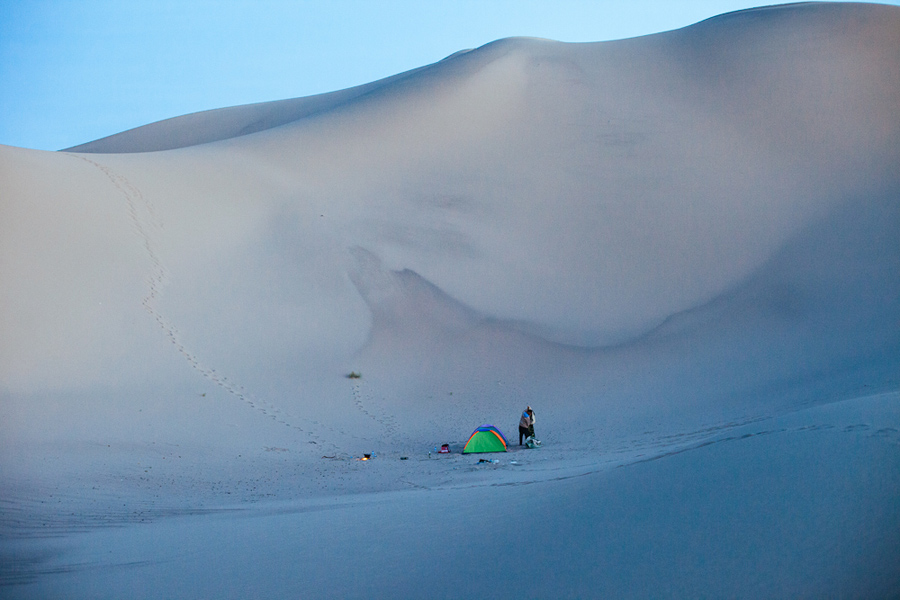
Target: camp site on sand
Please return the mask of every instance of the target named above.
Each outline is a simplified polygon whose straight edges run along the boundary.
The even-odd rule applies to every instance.
[[[567,43],[535,38],[505,38],[411,71],[334,93],[230,107],[163,120],[54,153],[0,145],[0,595],[4,598],[897,598],[900,585],[900,7],[873,4],[813,2],[740,11],[651,36],[592,43]],[[519,446],[517,426],[526,405],[540,412],[533,447]]]

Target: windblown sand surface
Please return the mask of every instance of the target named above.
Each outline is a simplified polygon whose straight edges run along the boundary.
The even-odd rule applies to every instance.
[[[0,589],[6,598],[459,597],[471,594],[559,597],[892,597],[900,586],[900,9],[876,5],[811,3],[730,13],[678,31],[616,42],[578,44],[508,38],[366,86],[319,96],[185,115],[53,154],[0,146]],[[515,443],[518,416],[527,404],[535,408],[542,448],[481,457],[458,454],[474,427],[492,422]],[[445,442],[453,454],[428,455]]]

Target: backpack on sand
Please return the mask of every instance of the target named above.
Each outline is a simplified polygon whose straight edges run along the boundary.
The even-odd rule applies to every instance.
[[[525,446],[530,449],[534,449],[541,446],[541,441],[535,439],[534,436],[530,436],[525,439]]]

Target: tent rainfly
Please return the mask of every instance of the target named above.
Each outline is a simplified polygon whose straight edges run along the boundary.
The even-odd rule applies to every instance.
[[[470,453],[505,452],[508,444],[506,438],[500,430],[492,425],[484,425],[477,428],[472,434],[468,440],[462,452]]]

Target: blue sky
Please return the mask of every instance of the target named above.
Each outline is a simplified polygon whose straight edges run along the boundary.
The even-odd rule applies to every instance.
[[[158,120],[206,109],[315,94],[353,86],[437,61],[456,51],[514,35],[534,36],[574,42],[619,39],[677,28],[726,12],[766,3],[737,0],[550,0],[418,0],[351,1],[205,0],[0,0],[0,144],[54,151]]]

